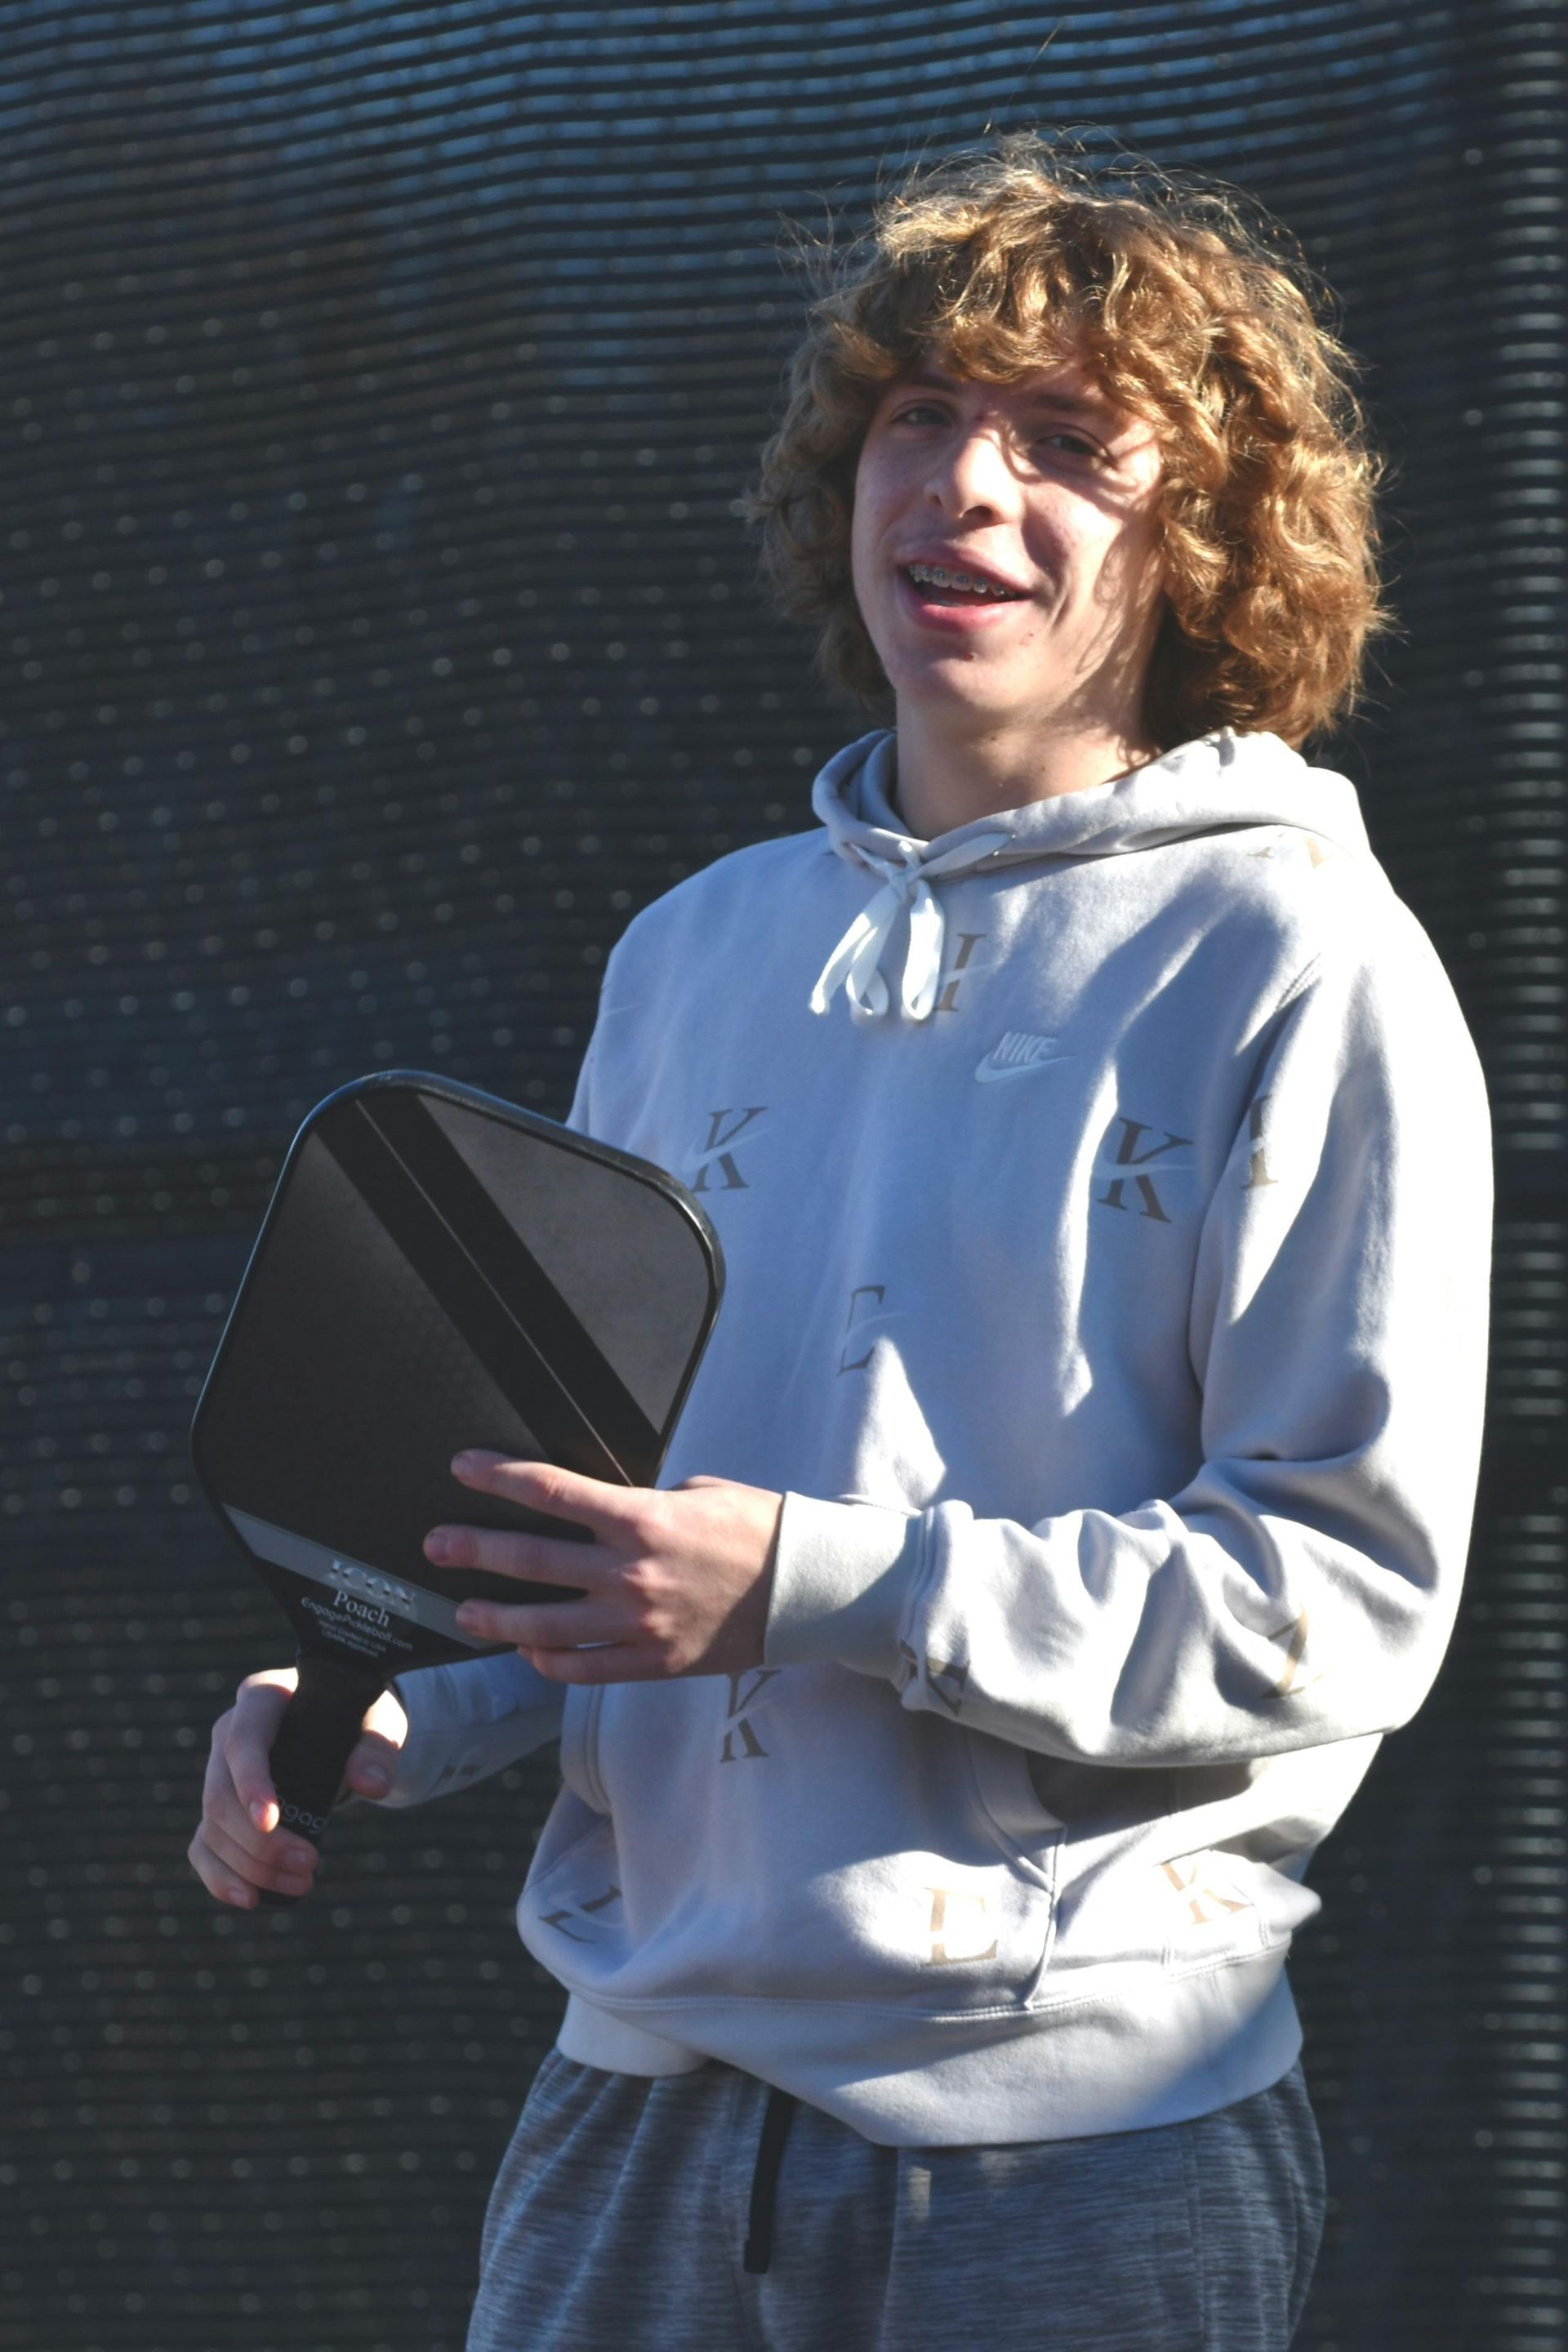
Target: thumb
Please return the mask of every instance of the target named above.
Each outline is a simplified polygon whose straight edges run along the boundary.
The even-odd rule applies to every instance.
[[[361,1738],[348,1759],[345,1769],[345,1784],[354,1793],[373,1800],[385,1795],[393,1784],[398,1756],[407,1736],[407,1717],[395,1688],[388,1688],[374,1701],[363,1718]]]

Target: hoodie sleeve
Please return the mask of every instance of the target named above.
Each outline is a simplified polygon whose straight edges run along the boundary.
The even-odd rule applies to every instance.
[[[1202,1391],[1201,1460],[1184,1486],[1122,1510],[1072,1509],[1032,1526],[976,1517],[959,1500],[909,1517],[873,1507],[786,1496],[765,1654],[769,1664],[831,1660],[892,1681],[909,1708],[935,1710],[1059,1759],[1145,1765],[1249,1758],[1388,1730],[1410,1717],[1433,1680],[1453,1622],[1473,1506],[1483,1403],[1491,1195],[1488,1107],[1478,1059],[1445,975],[1418,926],[1395,907],[1373,962],[1323,959],[1279,1012],[1274,1041],[1205,1217],[1191,1301],[1188,1350]]]
[[[409,1721],[389,1794],[374,1802],[395,1809],[420,1803],[494,1774],[560,1736],[567,1687],[545,1679],[516,1654],[484,1655],[433,1668],[419,1669],[397,1678],[395,1687]],[[594,1044],[591,1038],[565,1124],[579,1132],[590,1133]]]
[[[397,1677],[394,1686],[408,1717],[408,1732],[395,1765],[392,1788],[376,1804],[395,1809],[416,1805],[494,1774],[559,1737],[565,1687],[549,1682],[519,1655],[493,1654],[451,1664],[419,1669]]]

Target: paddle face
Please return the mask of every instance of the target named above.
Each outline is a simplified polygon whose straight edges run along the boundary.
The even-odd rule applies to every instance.
[[[616,1484],[652,1485],[718,1307],[723,1271],[717,1241],[697,1204],[664,1172],[478,1091],[419,1073],[385,1073],[342,1087],[310,1114],[291,1147],[195,1414],[191,1450],[204,1490],[293,1620],[301,1648],[382,1686],[396,1672],[489,1649],[457,1630],[454,1610],[462,1598],[556,1599],[567,1590],[430,1566],[420,1547],[430,1527],[453,1520],[575,1536],[582,1531],[456,1485],[448,1465],[465,1446],[555,1463]]]

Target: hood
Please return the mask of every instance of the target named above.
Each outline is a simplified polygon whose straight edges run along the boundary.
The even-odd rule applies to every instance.
[[[980,819],[921,842],[904,831],[892,803],[896,772],[896,735],[886,730],[865,735],[835,755],[817,775],[811,798],[835,853],[881,886],[831,955],[811,997],[812,1011],[825,1014],[841,984],[858,1020],[880,1019],[893,1001],[882,967],[892,929],[907,908],[910,935],[898,995],[905,1017],[923,1021],[936,1003],[944,926],[938,890],[945,877],[1033,860],[1122,856],[1200,835],[1254,826],[1290,825],[1363,855],[1369,846],[1354,786],[1336,772],[1313,767],[1272,733],[1238,734],[1229,727],[1174,748],[1148,764],[1106,782]]]

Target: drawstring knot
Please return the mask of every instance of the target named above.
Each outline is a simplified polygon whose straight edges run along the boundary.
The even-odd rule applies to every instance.
[[[897,861],[857,845],[855,859],[882,878],[882,887],[853,921],[830,955],[811,993],[812,1013],[826,1015],[841,983],[855,1014],[865,1021],[879,1018],[888,1011],[891,996],[880,965],[883,953],[900,915],[908,908],[909,937],[900,984],[900,1003],[905,1017],[916,1022],[926,1020],[935,1006],[940,984],[945,929],[943,912],[931,881],[970,869],[1010,841],[1011,835],[998,831],[979,835],[934,857],[922,856],[922,844],[900,844]]]

